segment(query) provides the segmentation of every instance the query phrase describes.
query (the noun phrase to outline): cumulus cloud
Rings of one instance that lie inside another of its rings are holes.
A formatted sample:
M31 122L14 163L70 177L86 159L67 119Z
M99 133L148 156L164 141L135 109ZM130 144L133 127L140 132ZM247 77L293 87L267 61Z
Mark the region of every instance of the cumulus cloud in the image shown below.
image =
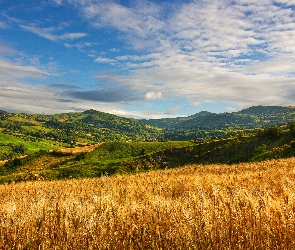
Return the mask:
M161 99L162 95L162 94L163 93L159 92L150 91L145 94L145 98L146 100L150 100Z
M145 99L150 100L160 98L163 92L168 97L185 97L194 105L198 105L208 102L213 103L218 101L234 103L241 106L261 104L270 105L287 105L295 101L288 93L293 89L293 84L295 56L295 46L292 42L295 37L295 17L293 9L289 7L293 1L278 1L283 5L273 4L273 1L235 1L231 4L225 1L195 1L182 5L163 19L158 16L162 9L158 6L144 14L136 7L128 8L116 3L110 3L100 9L102 3L92 2L84 11L85 16L98 28L106 24L124 32L126 38L131 36L135 38L131 43L136 47L137 41L148 50L140 56L132 54L118 56L116 60L131 70L130 75L125 77L110 76L105 78L113 82L139 90L146 90ZM113 62L113 59L101 58L100 61ZM143 29L143 27L155 27L152 29ZM151 39L146 36L152 32Z
M179 97L188 99L192 105L221 102L232 103L239 107L243 107L260 104L265 105L285 105L294 104L295 100L294 90L295 64L295 29L294 0L270 0L260 1L244 0L226 1L222 0L212 1L205 0L195 1L179 1L173 4L157 4L150 1L133 1L127 6L118 1L86 0L81 1L71 0L53 0L57 5L66 4L74 5L90 26L98 30L108 28L118 31L117 38L124 42L130 54L124 54L123 48L114 58L107 57L109 52L119 52L117 48L109 48L103 53L89 53L91 57L96 57L95 62L110 64L118 70L125 70L124 75L108 73L96 77L98 82L111 83L119 87L115 90L75 91L68 92L68 97L76 100L107 103L111 103L141 100L150 100ZM81 49L89 45L84 42L72 44L68 41L86 37L87 33L76 33L62 32L53 27L41 28L36 25L21 24L21 28L52 41L66 41L66 47ZM19 76L28 75L41 77L46 75L46 71L41 70L37 67L16 65L12 65L4 61L0 66L0 72L4 72L8 68L11 75ZM176 107L166 112L177 112ZM119 113L125 111L116 107Z

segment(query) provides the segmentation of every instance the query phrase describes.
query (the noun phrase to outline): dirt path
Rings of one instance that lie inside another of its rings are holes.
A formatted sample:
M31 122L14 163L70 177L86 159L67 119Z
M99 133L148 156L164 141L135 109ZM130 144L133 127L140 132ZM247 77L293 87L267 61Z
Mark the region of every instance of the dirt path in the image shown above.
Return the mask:
M104 143L100 143L98 144L87 146L71 148L66 148L58 150L56 151L58 152L74 154L85 152L85 153L93 151L93 150L103 144Z

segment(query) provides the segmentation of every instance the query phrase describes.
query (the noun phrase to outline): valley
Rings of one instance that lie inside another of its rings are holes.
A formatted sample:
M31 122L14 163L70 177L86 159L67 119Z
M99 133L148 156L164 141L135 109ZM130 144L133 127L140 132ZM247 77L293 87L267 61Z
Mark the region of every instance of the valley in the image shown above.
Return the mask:
M112 175L136 173L184 166L188 164L235 164L243 162L251 162L291 157L295 155L295 111L294 107L262 106L258 106L232 113L214 114L207 112L203 112L184 118L169 118L158 120L138 120L120 117L92 110L79 113L74 113L51 115L44 115L0 112L1 116L0 125L0 183L7 183L39 179L44 180L54 180L72 178L84 178L99 177L105 174Z

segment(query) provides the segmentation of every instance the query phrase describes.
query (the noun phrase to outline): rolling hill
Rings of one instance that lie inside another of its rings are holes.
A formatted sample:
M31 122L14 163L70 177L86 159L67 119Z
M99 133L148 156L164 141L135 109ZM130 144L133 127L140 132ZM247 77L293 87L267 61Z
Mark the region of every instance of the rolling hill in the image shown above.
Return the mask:
M216 114L204 111L188 117L154 120L138 120L121 117L92 110L76 113L68 113L52 115L48 115L0 112L0 182L6 182L41 179L56 180L54 179L73 178L98 177L103 173L114 174L131 173L182 166L189 164L195 164L224 163L229 164L295 156L295 107L263 106L257 106L231 113Z
M238 130L249 131L256 131L257 128L262 128L277 125L285 125L286 123L295 121L295 107L267 106L254 106L237 112L227 113L221 113L219 114L203 111L187 117L170 118L160 119L144 119L138 120L144 124L150 124L151 126L160 127L163 129L163 137L172 140L192 140L197 138L214 137L223 137L236 134Z
M90 146L49 151L42 150L21 158L15 158L8 161L0 168L0 183L33 180L52 180L74 178L83 178L100 177L106 175L129 174L169 168L182 167L189 164L234 164L244 162L255 162L265 160L284 158L295 156L295 122L285 129L278 127L273 127L262 129L257 133L249 136L238 135L234 137L222 139L202 140L198 140L193 142L183 141L149 142L106 142L101 144Z
M93 110L78 113L68 113L52 115L29 114L19 113L9 113L4 111L0 111L0 160L5 160L22 154L36 152L40 150L59 149L59 148L81 146L103 142L112 141L153 141L157 138L161 137L161 130L150 125L140 123L136 120L121 117ZM22 151L16 149L21 145L24 147Z
M270 125L277 125L277 124L289 121L295 121L295 107L267 106L254 106L237 112L227 113L221 113L219 114L203 111L187 117L170 118L158 119L141 119L140 122L149 124L154 126L159 127L166 129L188 129L192 128L209 129L207 130L213 129L238 128L251 128L264 127Z

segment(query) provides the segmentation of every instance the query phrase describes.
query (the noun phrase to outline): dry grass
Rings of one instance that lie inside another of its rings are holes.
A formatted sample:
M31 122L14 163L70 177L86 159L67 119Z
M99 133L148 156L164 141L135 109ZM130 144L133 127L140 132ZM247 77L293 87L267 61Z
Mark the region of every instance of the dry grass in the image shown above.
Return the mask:
M72 154L83 153L87 153L92 151L104 143L98 143L98 144L87 146L78 147L72 148L65 148L58 150L55 151L63 153L68 154ZM52 152L54 150L51 150L48 152Z
M195 165L172 170L151 172L138 175L107 177L97 179L20 183L0 186L0 249L295 249L295 158L281 160L231 166L222 165L200 166Z

